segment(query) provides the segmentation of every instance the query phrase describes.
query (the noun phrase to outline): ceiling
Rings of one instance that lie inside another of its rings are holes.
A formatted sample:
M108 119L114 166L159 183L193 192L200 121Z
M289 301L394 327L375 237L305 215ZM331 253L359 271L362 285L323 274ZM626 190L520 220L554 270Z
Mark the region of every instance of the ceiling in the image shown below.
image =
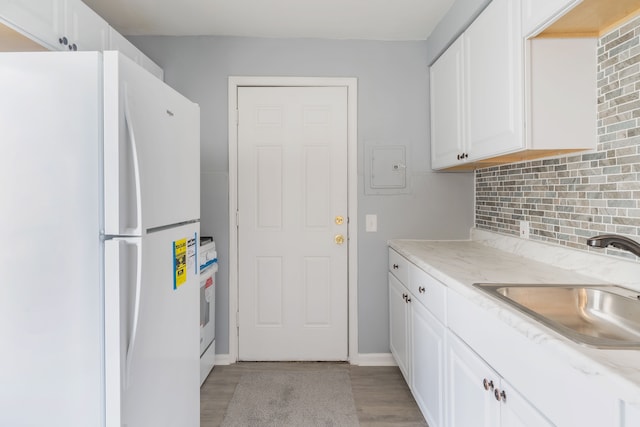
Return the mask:
M425 40L455 0L82 0L124 35L217 35L259 37L353 39L378 40Z

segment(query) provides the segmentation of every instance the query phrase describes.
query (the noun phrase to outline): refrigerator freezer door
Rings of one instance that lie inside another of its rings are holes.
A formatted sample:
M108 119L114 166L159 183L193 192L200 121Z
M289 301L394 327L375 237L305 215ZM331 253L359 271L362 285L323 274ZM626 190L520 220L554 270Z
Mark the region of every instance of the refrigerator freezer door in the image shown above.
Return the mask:
M124 425L128 427L163 426L197 427L199 423L199 278L197 268L197 236L200 224L193 223L150 233L140 238L118 238L105 241L105 316L107 320L106 337L106 376L115 380L107 382L108 422L107 427ZM117 396L121 390L121 401Z
M100 234L101 190L99 171L100 167L101 89L98 77L101 68L100 54L94 52L0 53L0 242L0 426L101 426L103 417L102 322L102 261Z
M139 236L150 229L200 218L199 191L200 174L199 155L200 151L199 134L199 107L130 60L117 52L104 52L104 77L105 81L104 106L105 122L104 126L105 216L105 234Z

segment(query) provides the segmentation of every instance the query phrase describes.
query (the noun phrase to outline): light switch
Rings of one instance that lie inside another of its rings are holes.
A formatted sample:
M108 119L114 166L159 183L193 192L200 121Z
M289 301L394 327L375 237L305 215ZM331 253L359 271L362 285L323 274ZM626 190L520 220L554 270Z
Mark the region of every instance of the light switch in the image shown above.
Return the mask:
M366 232L377 232L377 215L373 214L367 214L366 217Z

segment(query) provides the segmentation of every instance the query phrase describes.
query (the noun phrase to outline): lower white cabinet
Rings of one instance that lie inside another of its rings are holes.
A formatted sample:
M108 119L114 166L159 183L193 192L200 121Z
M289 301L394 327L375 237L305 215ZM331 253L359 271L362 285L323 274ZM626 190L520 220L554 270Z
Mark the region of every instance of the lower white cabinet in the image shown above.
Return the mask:
M494 398L492 389L499 380L497 374L454 335L450 333L448 342L447 355L447 385L448 390L446 398L447 403L448 425L453 426L463 426L494 427L498 425L500 408Z
M393 356L407 383L410 384L410 364L409 362L410 350L409 346L410 342L410 323L408 297L409 292L401 282L393 275L389 272L389 306L390 328L390 349Z
M640 427L640 406L637 401L623 402L614 390L601 387L599 379L585 373L537 343L518 332L494 311L488 310L470 296L466 296L446 286L438 280L436 271L419 267L404 256L390 248L388 281L389 285L390 349L429 427L522 427L581 426Z
M448 416L447 425L452 427L463 426L494 427L498 426L511 427L549 427L554 426L542 415L473 351L464 343L452 333L449 333L447 349L447 412Z
M547 419L514 388L503 378L501 380L501 393L504 392L506 397L502 399L501 412L501 426L508 427L551 427L555 425Z
M410 337L411 359L411 387L413 395L429 426L444 426L444 409L445 397L444 393L445 375L445 340L446 330L444 325L420 302L412 300L410 304L411 332Z
M418 405L430 427L444 426L445 419L444 412L445 344L446 328L437 316L443 316L444 302L444 286L390 249L388 281L389 285L390 350Z

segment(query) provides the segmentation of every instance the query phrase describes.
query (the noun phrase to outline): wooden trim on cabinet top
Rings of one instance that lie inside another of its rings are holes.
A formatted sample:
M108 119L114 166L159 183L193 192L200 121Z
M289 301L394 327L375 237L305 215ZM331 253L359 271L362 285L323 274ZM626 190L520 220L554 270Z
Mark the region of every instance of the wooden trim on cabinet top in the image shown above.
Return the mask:
M472 171L478 169L526 161L565 155L577 152L586 152L591 150L585 149L551 149L539 150L531 149L489 158L465 163L447 168L439 169L440 172L463 172Z
M640 15L640 0L584 0L565 15L551 25L536 37L556 38L573 37L599 37L625 22Z

